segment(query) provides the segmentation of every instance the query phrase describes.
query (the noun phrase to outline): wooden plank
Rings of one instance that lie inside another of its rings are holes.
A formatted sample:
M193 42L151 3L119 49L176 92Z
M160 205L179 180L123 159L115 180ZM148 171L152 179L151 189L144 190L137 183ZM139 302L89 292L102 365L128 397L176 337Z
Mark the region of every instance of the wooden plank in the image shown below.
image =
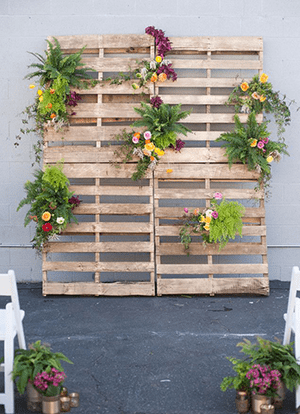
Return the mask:
M159 279L157 282L157 292L159 296L161 295L200 294L200 295L207 294L211 295L220 294L236 295L247 294L269 296L269 283L267 278L263 277L263 278L252 277L250 278L222 278L192 279Z
M263 48L263 37L252 37L248 36L234 37L224 37L214 36L206 37L170 37L170 41L172 42L172 49L181 51L190 50L215 51L240 51L244 52L249 51L255 51L260 52Z
M192 59L172 59L172 66L175 70L178 69L220 69L225 70L234 69L243 70L241 69L254 70L258 70L262 69L262 62L258 60L224 60Z
M84 222L76 224L76 223L69 224L63 234L80 233L95 233L118 234L132 234L130 233L139 234L147 234L152 232L152 226L150 223L146 223L134 222L136 223L128 222L117 222L103 223Z
M153 207L149 204L134 204L130 203L126 204L118 204L120 203L114 204L105 203L97 204L84 204L84 203L75 209L77 210L73 212L77 215L79 214L82 215L98 214L107 215L125 215L136 216L148 215L153 212Z
M185 214L182 207L159 207L155 209L155 214L157 218L182 218L186 215ZM243 218L260 218L265 217L265 209L261 208L245 208L245 213ZM189 213L190 213L194 211L195 207L186 206L187 209L188 207Z
M180 225L170 225L168 226L162 225L157 228L156 229L156 235L159 236L178 236L179 238L179 233ZM243 226L242 233L243 236L265 236L266 234L266 226Z
M225 247L220 250L218 245L214 244L208 244L204 246L202 243L195 243L191 243L188 251L190 255L205 255L203 256L212 255L224 255L228 256L245 255L258 255L267 254L267 249L266 245L259 244L255 243L236 243L232 242L227 244ZM160 256L169 256L186 255L187 251L183 248L185 247L180 243L163 243L156 246L156 254Z
M153 252L154 248L153 244L149 242L88 242L50 242L45 245L44 250L45 252L60 253L86 253L103 252L108 253L113 252L120 253L133 252L137 253L146 252Z
M86 262L62 262L48 261L43 263L43 270L47 271L88 272L150 272L154 270L154 264L150 262Z
M212 189L175 189L177 190L166 188L158 189L155 193L155 198L158 199L211 199L216 190ZM248 199L255 198L259 199L264 197L263 191L257 191L249 189L229 189L225 188L227 189L222 189L222 194L227 200L232 199Z
M261 274L268 272L268 264L200 264L183 264L185 265L177 264L158 264L157 267L157 273L160 274L210 274Z
M130 193L130 196L148 196L152 195L152 188L148 186L122 186L124 187L118 186L96 186L98 185L92 186L81 185L75 186L77 185L73 185L68 188L78 195L111 195L128 196Z
M107 283L97 283L79 282L73 283L51 282L45 282L43 285L43 295L80 295L103 296L154 296L155 292L153 282L148 282L122 283L121 282Z
M115 166L108 164L64 164L63 170L68 178L130 178L135 171L136 170L136 166L132 164L119 164ZM152 174L149 170L145 173L145 178L150 178Z
M164 95L163 98L163 102L169 104L176 104L180 103L183 105L223 105L227 102L228 98L228 96L218 95Z

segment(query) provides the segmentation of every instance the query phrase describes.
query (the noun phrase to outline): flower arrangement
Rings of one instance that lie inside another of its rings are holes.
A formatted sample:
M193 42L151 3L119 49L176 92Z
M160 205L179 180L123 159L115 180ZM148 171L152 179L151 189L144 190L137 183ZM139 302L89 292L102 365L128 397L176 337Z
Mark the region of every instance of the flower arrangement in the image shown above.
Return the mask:
M76 92L71 90L71 87L85 89L95 85L98 81L92 79L88 72L94 71L92 68L85 67L81 60L81 56L85 48L84 46L79 52L64 56L58 41L55 37L53 44L47 39L48 48L45 52L45 57L37 53L31 53L34 57L38 59L40 63L33 63L28 67L37 69L25 76L25 79L39 78L39 85L34 103L26 108L24 112L25 117L22 121L24 125L28 126L30 118L34 120L34 127L25 127L20 130L22 134L36 133L41 137L34 146L36 157L36 161L40 162L40 155L42 148L44 131L46 127L53 127L57 130L69 124L69 116L76 114L71 108L76 106L81 97ZM18 142L22 137L18 134L15 146L19 145ZM28 87L33 90L37 85L32 84Z
M49 397L56 396L60 394L62 387L62 385L66 377L66 374L57 370L56 368L50 368L49 372L45 371L36 374L33 383L35 388L43 395Z
M65 355L60 352L52 352L49 345L41 343L40 339L34 343L29 345L28 350L20 349L15 350L14 364L12 374L12 378L16 383L19 393L23 394L29 381L33 384L38 373L47 372L47 373L54 369L58 372L62 372L63 368L60 361L64 361L68 363L73 364Z
M269 139L270 134L267 130L267 123L265 122L258 124L256 120L255 113L251 112L248 118L246 125L243 125L237 115L234 116L235 126L233 131L223 133L216 141L222 141L223 143L221 147L226 149L226 154L228 158L229 167L236 162L241 162L248 165L248 170L255 170L260 173L259 184L263 184L266 188L271 177L271 169L270 164L273 160L279 162L281 158L281 154L289 155L287 151L287 145L283 142L277 142Z
M132 78L137 80L132 85L133 89L137 89L146 85L148 81L155 82L163 82L170 79L173 81L177 81L177 75L172 66L172 62L166 59L166 53L172 50L171 43L168 37L166 37L163 31L152 26L150 26L145 29L145 33L155 37L156 50L157 54L154 60L148 61L147 60L137 61L138 68L133 71L129 70L129 74L125 74L121 72L113 79L110 77L105 79L111 83L109 84L120 84L131 79Z
M35 248L40 251L43 244L50 240L55 240L71 221L78 222L73 213L74 208L78 206L80 202L79 198L75 196L69 190L69 181L62 170L64 164L60 163L55 166L46 166L45 171L39 170L34 173L35 179L33 182L27 181L24 185L27 195L19 204L17 211L26 204L30 204L31 206L25 217L25 227L32 221L36 223L36 232L33 240Z
M264 395L271 397L276 395L277 391L280 386L280 381L281 373L276 369L271 369L271 367L266 365L254 364L247 373L246 376L250 382L249 386L253 394L257 394Z
M150 105L143 102L141 104L141 108L133 108L142 118L134 122L132 127L146 127L147 131L143 133L139 132L127 132L124 130L122 134L116 136L117 140L123 140L123 145L114 153L118 156L123 156L123 162L127 162L131 160L135 154L139 159L137 165L137 170L132 176L133 180L141 179L148 168L154 169L161 156L163 156L165 149L170 147L179 152L184 146L184 142L177 138L177 134L182 134L186 135L191 130L177 121L187 117L191 111L181 111L181 105L170 106L169 104L164 104L160 97L156 96L150 100Z
M188 250L192 239L190 233L201 234L204 244L209 243L220 243L220 250L227 245L229 239L234 239L237 233L241 236L243 224L242 219L245 209L242 205L237 202L228 202L221 193L216 192L211 200L211 207L207 208L202 211L198 208L196 209L185 218L184 224L180 229L179 235L186 250ZM188 208L184 208L184 213L189 213Z
M268 81L268 77L264 72L260 75L255 75L248 84L248 82L244 81L231 92L228 100L228 104L234 104L236 113L240 112L253 113L258 114L264 112L274 114L276 125L277 123L277 134L281 142L283 139L283 134L285 131L285 126L289 125L291 116L289 108L286 102L286 96L280 97L279 92L273 91L273 85Z

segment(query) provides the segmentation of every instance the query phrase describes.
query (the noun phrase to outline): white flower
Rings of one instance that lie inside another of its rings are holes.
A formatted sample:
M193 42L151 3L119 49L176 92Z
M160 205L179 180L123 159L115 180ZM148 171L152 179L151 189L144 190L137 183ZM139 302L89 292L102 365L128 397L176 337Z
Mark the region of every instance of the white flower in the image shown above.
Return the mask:
M154 69L156 69L156 61L152 60L151 62L150 60L150 69L156 70Z
M147 70L144 66L141 70L141 75L143 78L144 79L145 79L147 74Z
M59 224L63 224L65 220L63 217L58 217L56 220L57 223Z
M212 216L213 210L209 209L208 209L205 214L206 214L207 217L211 217Z

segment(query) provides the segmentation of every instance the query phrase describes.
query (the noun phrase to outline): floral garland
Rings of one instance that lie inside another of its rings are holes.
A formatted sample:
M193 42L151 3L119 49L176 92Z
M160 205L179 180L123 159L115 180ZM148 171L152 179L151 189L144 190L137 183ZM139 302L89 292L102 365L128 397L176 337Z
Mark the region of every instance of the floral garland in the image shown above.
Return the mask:
M24 223L25 227L32 221L36 223L36 231L33 239L34 247L39 251L41 251L43 244L49 241L56 240L61 233L71 221L78 222L72 211L81 203L78 197L73 195L69 190L69 181L62 171L63 166L61 162L55 166L46 166L45 171L39 170L34 173L35 179L33 182L27 181L24 187L28 195L19 203L17 211L26 204L30 204L31 206L25 217Z
M241 236L243 224L242 219L245 209L242 205L237 202L228 202L220 192L216 192L211 200L211 207L205 209L201 212L199 208L194 209L193 212L184 218L184 223L179 232L181 242L187 251L192 240L191 233L200 234L202 237L204 246L208 243L220 243L220 249L226 246L226 245L230 239L234 239L237 233ZM184 208L185 215L189 213L188 208Z

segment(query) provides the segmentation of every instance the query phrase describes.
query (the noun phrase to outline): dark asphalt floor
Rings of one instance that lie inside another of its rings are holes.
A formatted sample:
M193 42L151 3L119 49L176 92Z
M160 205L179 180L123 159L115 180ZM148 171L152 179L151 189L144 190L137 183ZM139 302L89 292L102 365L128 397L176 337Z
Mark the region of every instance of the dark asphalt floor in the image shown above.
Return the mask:
M250 296L239 297L209 296L118 297L42 296L41 284L18 284L21 308L25 310L24 326L26 342L31 343L39 339L51 344L53 350L62 352L73 361L74 365L64 364L67 377L65 384L70 392L80 392L80 406L71 410L74 414L200 414L230 414L237 413L235 406L235 390L223 392L219 388L223 377L234 374L225 356L241 356L236 344L244 338L254 340L257 335L267 339L283 338L284 324L283 315L287 307L289 283L272 281L270 297ZM283 409L277 411L282 414L295 413L295 395L288 390ZM16 414L30 413L26 407L26 397L15 392ZM0 405L0 414L4 413L4 407ZM0 388L4 387L1 375Z

